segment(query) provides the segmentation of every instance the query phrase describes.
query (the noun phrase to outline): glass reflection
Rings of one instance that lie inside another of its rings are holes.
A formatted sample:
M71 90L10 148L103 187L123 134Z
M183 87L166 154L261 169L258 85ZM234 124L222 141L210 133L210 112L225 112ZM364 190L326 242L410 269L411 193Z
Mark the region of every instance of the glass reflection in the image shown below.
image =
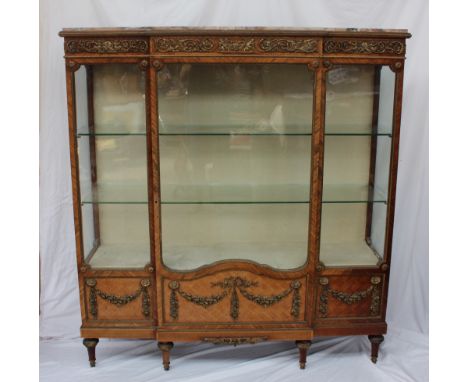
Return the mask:
M231 259L244 259L284 269L298 268L306 262L307 250L313 93L313 75L305 65L259 64L169 64L158 74L158 91L162 231L163 258L166 265L179 270L191 269L217 261Z

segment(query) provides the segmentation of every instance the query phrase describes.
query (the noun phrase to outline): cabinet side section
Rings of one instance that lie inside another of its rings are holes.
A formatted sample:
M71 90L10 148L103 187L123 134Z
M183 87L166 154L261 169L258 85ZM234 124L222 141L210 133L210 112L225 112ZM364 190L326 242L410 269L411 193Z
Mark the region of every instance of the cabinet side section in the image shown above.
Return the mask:
M66 83L69 137L70 160L71 170L72 193L74 218L75 238L78 273L85 266L83 258L81 226L80 192L79 185L79 173L77 149L76 134L75 91L75 83L74 79L75 71L78 70L80 65L71 60L66 60ZM83 277L79 274L80 301L82 321L85 319L84 292Z
M388 277L389 278L392 250L392 246L394 222L394 218L396 195L396 190L398 166L399 146L400 129L402 108L404 69L404 64L402 60L391 67L395 74L394 110L393 113L393 135L391 156L390 165L390 174L388 194L387 226L385 242L384 257L384 263L387 269ZM388 281L384 287L383 296L383 316L385 319L386 313L389 284Z

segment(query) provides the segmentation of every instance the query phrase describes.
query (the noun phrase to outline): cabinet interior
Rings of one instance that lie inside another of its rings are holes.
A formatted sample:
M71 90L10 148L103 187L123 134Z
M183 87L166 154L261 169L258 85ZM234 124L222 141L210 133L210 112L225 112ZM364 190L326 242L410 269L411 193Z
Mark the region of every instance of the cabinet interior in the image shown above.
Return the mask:
M307 263L309 231L311 158L315 149L312 143L315 78L305 65L275 64L176 64L167 64L158 74L159 166L161 210L161 247L164 264L175 270L190 270L222 260L248 260L280 269L296 269ZM147 139L145 117L145 76L134 64L84 66L76 73L77 93L77 110L84 247L91 265L100 268L142 267L150 261L148 213ZM372 266L382 261L392 132L393 74L388 68L374 65L342 65L329 71L326 80L326 94L320 261L329 266Z

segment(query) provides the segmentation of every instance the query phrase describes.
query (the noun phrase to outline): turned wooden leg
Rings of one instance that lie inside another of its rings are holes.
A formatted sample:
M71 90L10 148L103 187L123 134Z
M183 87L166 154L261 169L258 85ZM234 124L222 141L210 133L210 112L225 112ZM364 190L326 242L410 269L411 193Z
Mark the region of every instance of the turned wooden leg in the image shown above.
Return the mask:
M381 335L369 335L368 337L371 343L371 360L374 364L375 363L377 362L378 354L380 344L384 341L384 337Z
M296 341L296 346L298 347L299 351L299 361L300 369L305 369L306 362L308 350L311 345L311 341L307 340L303 340L301 341Z
M95 338L86 338L82 340L84 345L87 348L89 361L91 367L95 367L96 364L95 349L99 341L99 339Z
M174 345L173 342L158 342L158 346L162 353L163 363L164 370L168 371L169 370L170 360L170 352Z

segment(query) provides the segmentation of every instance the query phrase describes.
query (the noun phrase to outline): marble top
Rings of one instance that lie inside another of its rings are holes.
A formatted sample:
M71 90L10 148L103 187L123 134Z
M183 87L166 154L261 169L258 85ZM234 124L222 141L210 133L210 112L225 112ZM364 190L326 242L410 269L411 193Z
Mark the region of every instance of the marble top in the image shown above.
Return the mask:
M88 35L97 36L101 35L106 36L113 35L117 36L132 35L138 36L161 35L208 35L212 34L217 35L302 35L325 36L352 36L354 35L362 37L368 36L409 38L411 36L406 29L383 29L361 28L308 28L286 27L184 27L141 27L135 28L131 27L111 28L65 28L58 34L63 37L68 36L83 36Z

